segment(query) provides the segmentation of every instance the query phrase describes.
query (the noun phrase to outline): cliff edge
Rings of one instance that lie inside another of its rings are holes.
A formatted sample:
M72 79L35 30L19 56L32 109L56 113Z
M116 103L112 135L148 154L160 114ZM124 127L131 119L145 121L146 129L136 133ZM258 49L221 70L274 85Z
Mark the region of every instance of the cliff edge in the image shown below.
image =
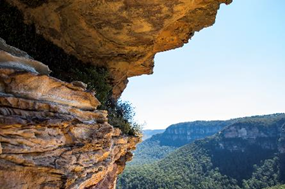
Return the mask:
M1 40L0 51L0 170L0 188L12 188L16 189L31 188L35 189L60 188L78 189L80 188L107 189L115 187L117 176L124 168L126 161L130 160L132 156L131 151L139 141L140 137L124 135L119 129L109 125L106 111L96 109L100 102L95 98L94 94L77 85L63 82L55 78L48 76L49 71L48 67L37 61L28 58L29 56L21 51L5 44L5 41ZM3 51L4 49L10 53Z

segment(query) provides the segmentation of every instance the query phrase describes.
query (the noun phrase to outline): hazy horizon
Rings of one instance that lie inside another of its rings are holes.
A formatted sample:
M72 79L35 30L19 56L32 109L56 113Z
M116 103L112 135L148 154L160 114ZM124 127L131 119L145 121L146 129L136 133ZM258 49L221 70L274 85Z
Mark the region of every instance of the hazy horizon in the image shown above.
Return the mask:
M254 0L250 1L235 1L228 6L222 5L217 16L216 22L213 26L196 33L192 39L184 47L177 49L157 54L155 58L154 75L143 76L131 78L126 90L123 92L122 99L131 102L136 109L136 120L141 123L147 122L144 129L162 129L176 123L199 120L223 120L240 117L278 113L285 113L285 78L284 74L285 66L285 13L283 9L285 2L274 3L264 0Z
M222 119L208 120L194 120L182 122L173 123L164 128L142 128L142 130L163 130L169 127L170 126L183 123L186 123L198 121L225 121L238 118L245 118L249 117L262 116L266 116L278 114L285 114L285 112L281 112L283 113L277 113L267 114L253 115L241 117L234 117L226 119Z

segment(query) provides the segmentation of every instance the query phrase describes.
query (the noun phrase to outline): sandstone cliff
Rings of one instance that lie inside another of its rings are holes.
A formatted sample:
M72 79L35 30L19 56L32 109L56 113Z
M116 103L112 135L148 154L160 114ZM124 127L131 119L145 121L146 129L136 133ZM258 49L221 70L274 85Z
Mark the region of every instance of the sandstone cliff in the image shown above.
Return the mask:
M222 132L219 136L221 140L220 140L218 145L217 150L227 150L232 152L235 151L243 151L247 150L248 146L253 145L264 150L273 150L280 153L284 153L284 136L285 118L284 114L277 114L275 115L269 115L268 118L269 121L260 122L256 122L258 118L252 118L252 120L243 122L241 121L233 124L226 128ZM274 124L270 123L270 118L275 120Z
M168 127L162 134L154 135L151 139L151 140L160 142L160 145L171 146L180 147L184 145L192 142L198 139L202 139L215 134L222 130L225 126L231 125L234 121L235 120L229 120L225 121L199 121L189 122L174 124Z
M193 1L185 0L146 0L142 1L130 0L118 0L114 1L96 0L66 0L62 1L42 0L36 0L32 1L24 0L9 0L7 2L21 10L24 15L27 24L35 24L36 31L55 44L63 49L67 53L75 56L84 62L90 62L95 65L102 65L108 68L111 73L114 96L118 97L126 86L128 77L136 76L144 74L152 74L154 65L153 60L156 53L183 46L193 36L195 32L214 24L217 11L221 3L229 4L232 0L197 0Z
M94 94L77 85L63 82L47 75L49 71L48 67L41 63L27 58L27 54L6 44L1 39L0 52L0 188L6 189L11 188L15 189L60 188L71 188L75 189L82 188L107 189L114 188L118 174L122 172L126 162L132 158L131 151L139 141L139 137L123 135L120 130L109 125L106 112L95 108L101 103L95 98ZM19 57L13 55L23 56Z

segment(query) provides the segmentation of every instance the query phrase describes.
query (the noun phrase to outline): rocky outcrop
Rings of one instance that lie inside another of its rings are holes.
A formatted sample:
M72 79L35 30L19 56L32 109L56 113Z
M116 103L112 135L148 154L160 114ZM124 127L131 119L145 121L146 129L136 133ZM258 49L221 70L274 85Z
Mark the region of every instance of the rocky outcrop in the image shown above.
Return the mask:
M20 58L0 50L0 188L6 189L10 188L19 189L27 188L40 189L62 188L77 189L83 188L104 189L114 188L117 176L124 168L126 161L130 160L132 156L131 151L139 141L139 137L123 135L120 130L109 125L106 111L96 109L100 103L95 97L93 92L86 91L84 85L78 82L72 83L66 83L46 75L49 71L47 67L41 63L27 58L26 53ZM8 49L3 42L5 48L0 49Z
M154 65L153 60L156 53L183 46L193 36L195 32L212 25L214 23L217 12L221 3L229 4L232 0L197 0L193 1L185 0L146 0L142 1L130 0L103 1L93 0L66 0L62 1L40 0L29 1L25 0L5 0L15 6L24 14L26 23L35 25L37 32L63 49L67 53L75 56L84 62L90 62L95 65L102 65L109 68L112 77L114 95L118 97L126 86L128 77L136 76L144 74L152 74Z
M19 49L12 46L8 45L4 39L0 38L0 49L5 52L9 52L12 55L17 56L16 58L22 57L30 59L30 60L33 59L33 58L29 56L26 52L22 51ZM6 53L2 54L2 55L6 55L9 56L9 54L8 53L4 54ZM4 62L8 59L6 57L3 62ZM2 57L1 59L3 59Z
M285 153L284 137L285 133L284 129L285 123L285 114L278 114L276 115L272 115L271 119L275 119L273 124L266 124L270 121L270 115L267 122L263 121L255 122L253 117L253 121L249 121L239 122L231 125L222 131L220 135L221 141L219 142L218 149L224 150L235 151L243 151L248 150L249 146L255 146L256 148L260 148L264 150L269 150L278 151L281 153Z
M46 75L50 73L51 72L47 66L40 62L33 60L27 53L9 45L1 38L0 39L0 51L1 49L0 58L0 64L1 68L6 68L10 69L23 70L34 73L46 74Z

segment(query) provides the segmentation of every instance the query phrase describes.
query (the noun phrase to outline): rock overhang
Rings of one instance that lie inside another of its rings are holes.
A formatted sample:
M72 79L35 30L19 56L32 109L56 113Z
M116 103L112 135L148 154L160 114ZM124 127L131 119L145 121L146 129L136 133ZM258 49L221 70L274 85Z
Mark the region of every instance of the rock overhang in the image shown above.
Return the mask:
M52 1L50 0L32 3L24 0L12 0L8 2L16 7L24 14L26 24L34 24L38 33L61 48L68 54L73 55L83 62L88 62L98 66L103 66L108 68L111 73L114 97L118 98L127 85L127 79L130 77L153 73L154 62L153 60L156 53L172 49L183 46L193 36L195 32L214 24L217 12L222 3L229 4L232 0L198 0L194 1L186 0L148 0L144 1L126 0L107 1L87 0Z

